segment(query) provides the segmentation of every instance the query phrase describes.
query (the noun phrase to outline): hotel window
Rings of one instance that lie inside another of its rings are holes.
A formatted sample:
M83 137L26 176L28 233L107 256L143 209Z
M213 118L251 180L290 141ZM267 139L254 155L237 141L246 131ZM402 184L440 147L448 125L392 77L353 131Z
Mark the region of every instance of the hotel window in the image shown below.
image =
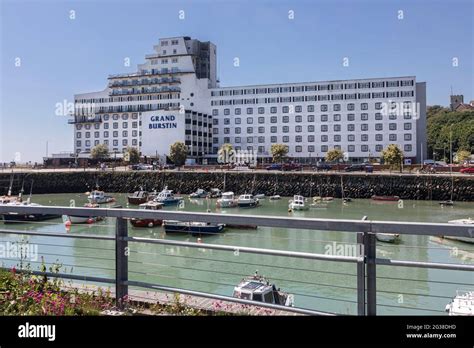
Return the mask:
M122 128L128 128L128 122L123 122L122 124Z
M412 151L412 145L410 144L405 144L404 147L404 151L408 151L406 152Z
M113 137L118 137L118 131L114 131L113 133Z
M258 117L258 123L261 124L265 123L265 118L263 117Z
M306 141L310 142L314 142L315 140L315 136L314 135L310 135L306 138L309 139Z
M288 133L289 131L289 126L284 126L283 125L282 130L284 133Z
M103 116L103 120L106 121L110 120L109 119L109 115L107 114L106 114Z
M295 137L295 142L302 142L303 139L302 136L299 135Z
M225 143L230 143L230 137L225 137L223 138L224 142Z
M295 108L295 112L299 113L302 112L302 106L296 106Z
M412 139L412 135L408 133L406 134L404 134L404 140L407 141L411 141Z
M321 125L321 132L327 132L328 130L328 126L326 125Z
M340 142L341 140L341 136L339 135L334 135L334 142Z
M348 152L355 152L355 146L353 145L348 145Z
M315 126L313 125L309 125L307 129L308 129L308 132L314 132L315 130Z
M236 123L234 124L241 124L241 118L235 118L234 122Z
M251 117L247 117L247 124L253 124L253 118Z
M301 115L297 115L296 117L295 115L295 122L302 122L302 116Z
M240 115L241 113L241 109L240 108L236 108L234 111L235 115Z
M122 114L122 118L123 120L127 120L128 118L128 114Z
M378 110L382 109L382 103L381 102L377 102L376 104L375 102L375 109Z
M375 146L375 150L376 152L380 152L383 151L383 145L378 144L378 145Z
M168 59L162 59L161 62L161 64L167 64L168 63ZM164 54L166 54L165 52Z
M103 135L105 138L109 137L109 132L108 131L104 131Z
M113 129L118 129L118 122L114 122L113 125Z
M270 109L270 113L277 113L277 107L271 107Z
M355 114L347 114L347 121L354 121L355 119Z
M253 143L253 137L247 137L247 138L246 142L249 143Z
M270 132L273 133L277 133L277 127L275 126L271 126L270 128Z
M399 82L397 81L387 81L386 83L386 87L397 87L399 86Z
M328 142L328 136L326 135L322 135L321 138L321 142Z
M361 130L364 131L368 131L368 124L361 124Z
M282 112L285 113L289 113L289 107L287 106L283 106L282 108Z
M369 150L368 145L361 145L361 152L368 152Z
M326 145L322 145L321 148L321 152L327 152L328 150L328 146Z
M308 152L315 152L315 148L314 145L309 145L308 148Z
M107 146L109 145L109 141L107 140L105 140L103 141L104 145L108 145Z
M341 131L341 125L339 124L335 124L337 125L333 125L333 129L336 133L337 132Z
M225 110L224 108L224 115L230 115L230 109L226 108Z
M133 122L132 123L132 128L137 128L138 127L138 123L135 121Z
M289 123L289 116L283 116L282 118L282 122L285 123Z
M362 83L358 83L358 88L370 88L370 82L364 82Z
M86 138L90 138L90 132L86 132L85 135Z
M76 142L76 147L81 147L81 142L82 141L78 140Z
M101 128L100 127L100 124L96 123L95 125L94 123L94 128L97 129Z
M128 140L127 139L123 139L122 141L122 145L125 146L129 145L128 144Z
M265 127L258 127L258 133L265 133Z
M395 134L389 134L389 141L396 141L397 139L397 135Z
M307 117L307 121L310 122L314 122L315 118L314 115L308 115Z
M375 113L375 120L382 120L383 118L381 113Z
M369 138L367 134L362 134L361 137L361 141L365 141L364 142L368 141L368 137Z
M282 140L284 143L288 143L289 141L289 136L284 136L283 135Z
M355 140L355 135L351 134L349 134L347 139L348 139L349 142L354 142Z
M384 82L382 81L380 82L372 82L372 88L383 88L384 86Z
M95 140L94 143L95 146L99 145L100 141L99 143L99 140Z
M278 122L277 117L278 116L271 116L270 118L270 122L273 123L277 123Z
M247 114L253 114L253 108L247 108Z
M133 139L132 141L132 145L135 146L137 145L137 139Z
M258 114L264 114L265 112L265 108L263 107L258 107Z
M379 123L375 124L375 129L376 131L380 131L383 130L383 125L382 123Z
M91 128L90 124L86 124L85 127L85 129L89 130Z
M265 151L265 147L263 146L258 146L258 153L264 153Z
M234 130L235 134L240 134L241 132L241 128L239 127L235 127Z
M253 127L247 127L247 132L248 134L252 134L253 132Z
M368 110L368 103L362 103L360 104L361 110Z
M411 130L412 128L412 124L410 123L404 123L404 130Z
M295 151L299 153L300 152L302 152L302 146L299 146L299 145L295 147Z
M397 124L395 123L389 123L389 130L396 130L397 128Z
M321 122L325 122L328 121L328 115L321 115Z
M178 58L172 58L171 62L174 63L178 63Z
M166 41L161 41L161 46L168 46L168 43L170 42Z
M219 112L219 110L217 109L213 109L212 112L213 117L214 116L218 116Z
M235 137L235 142L237 143L241 143L241 137Z
M314 112L315 108L314 109L314 105L308 105L307 108L307 112Z
M295 126L295 132L302 132L302 126L298 125L299 126Z
M412 117L411 113L409 112L404 112L404 119L411 119Z
M340 111L341 109L341 105L339 104L334 104L333 107L333 111Z
M76 129L79 130L83 129L82 128L82 125L78 124L77 126L76 124Z
M230 118L224 118L224 125L229 125L230 123Z
M355 131L355 125L353 124L347 124L347 130L350 131Z
M95 138L99 138L100 136L100 132L96 131L95 133L94 131L94 136Z
M347 109L348 111L352 111L355 110L355 105L354 103L351 103L347 104Z
M339 114L334 114L333 116L333 120L336 121L341 121L341 115Z
M123 131L122 133L122 137L127 137L128 135L128 131Z
M224 128L224 134L230 134L230 128Z
M119 119L119 115L117 114L113 114L113 120L118 120Z
M367 121L368 119L368 113L362 113L361 116L361 121Z
M138 136L138 132L135 130L132 131L132 136L134 137Z
M213 125L217 125L220 123L218 121L220 120L217 119L213 119Z
M277 141L277 136L271 136L270 139L271 144L272 143L276 143L278 140Z
M324 112L327 111L328 111L328 105L322 104L320 107L320 111Z
M383 134L376 134L375 136L375 140L378 141L383 141Z

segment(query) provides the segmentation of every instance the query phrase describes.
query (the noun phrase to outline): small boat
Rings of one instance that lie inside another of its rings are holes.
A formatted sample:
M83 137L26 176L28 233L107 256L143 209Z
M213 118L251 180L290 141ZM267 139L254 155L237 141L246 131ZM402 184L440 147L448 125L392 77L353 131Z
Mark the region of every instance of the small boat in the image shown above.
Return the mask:
M443 206L454 206L454 202L451 200L447 200L439 202L440 205Z
M451 316L470 316L474 315L474 291L461 291L457 290L456 295L450 303L446 305L445 310Z
M399 241L400 237L400 235L399 234L387 233L376 233L376 239L381 242L392 243Z
M197 190L189 195L189 197L193 199L198 198L206 198L208 196L208 192L202 189L197 189Z
M222 197L222 193L220 189L216 188L211 188L211 189L208 196L210 198L218 198Z
M161 226L163 221L160 219L148 219L132 218L131 217L130 222L134 227L150 227ZM151 201L144 203L140 204L139 209L142 210L150 210L154 211L158 210L162 208L163 204L158 202L152 201Z
M453 240L459 241L467 243L474 243L474 237L451 236L449 236L445 235L447 236L443 236L443 238ZM453 224L470 225L474 225L474 220L470 218L466 218L468 219L460 219L452 220L448 221L448 223Z
M398 196L382 196L374 195L370 198L373 200L378 201L399 201L400 197Z
M58 214L25 214L13 212L8 213L4 213L3 216L4 223L27 222L33 222L42 221L59 218L62 216ZM38 207L42 206L40 204L32 203L28 200L24 202L17 201L11 202L6 204L6 206L21 206Z
M96 222L101 221L105 219L105 217L101 216L84 216L70 215L66 215L65 218L73 224L90 224ZM99 205L95 203L87 203L83 205L86 208L99 208Z
M204 234L215 234L219 233L223 231L225 226L224 224L214 224L203 222L186 222L171 220L166 220L162 222L166 233L189 233L197 235Z
M260 200L263 199L265 199L265 194L257 194L255 195L254 196L254 197Z
M254 276L247 277L241 280L239 284L234 288L233 295L234 298L279 305L290 307L294 307L294 295L278 290L275 285L270 283L267 279L255 272Z
M307 210L308 208L308 206L306 206L304 197L300 195L295 195L292 200L289 201L289 207L288 205L289 210Z
M325 202L330 202L334 200L334 197L322 197L322 201Z
M143 203L146 203L149 199L149 193L146 191L136 191L132 194L130 194L127 196L128 202L129 204L134 205L139 205Z
M352 202L352 198L346 197L342 199L343 203L347 203Z
M271 200L280 200L281 198L281 196L279 195L273 195L268 198Z
M234 196L234 193L232 192L223 192L221 198L217 200L217 207L222 208L229 208L236 207L238 206L237 201Z
M166 186L154 199L155 202L163 203L164 206L174 205L178 205L184 199L181 197L175 197L172 190L168 190Z
M105 204L115 202L115 198L109 195L106 195L104 191L94 190L89 194L88 199L91 203L101 204Z
M315 209L327 209L328 207L328 206L327 202L326 202L317 201L310 204L310 208Z
M226 227L230 228L239 229L256 229L259 227L256 225L238 224L226 224Z
M240 195L237 202L238 206L242 208L250 208L257 207L259 204L259 200L252 195L250 194L242 194L244 195Z

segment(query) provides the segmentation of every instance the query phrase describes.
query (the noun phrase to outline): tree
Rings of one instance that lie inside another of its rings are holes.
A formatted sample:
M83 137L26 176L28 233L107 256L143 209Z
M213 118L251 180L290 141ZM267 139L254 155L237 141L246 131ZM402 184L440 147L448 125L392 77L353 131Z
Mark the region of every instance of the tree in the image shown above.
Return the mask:
M105 144L99 144L95 146L94 146L91 151L91 158L96 159L105 159L109 157L109 150L107 145Z
M344 154L342 150L340 149L338 149L334 148L336 149L331 149L327 152L326 157L326 161L331 162L338 162L342 159L344 158Z
M401 149L395 144L391 144L386 147L387 148L382 151L381 156L381 157L384 161L384 163L390 165L390 169L400 169L400 173L402 169L402 163L404 156L404 155Z
M170 146L170 154L169 156L170 158L176 166L180 166L184 164L186 160L187 156L188 150L186 146L183 142L176 142Z
M462 150L458 150L455 157L457 162L458 163L462 163L467 160L470 159L471 153L470 151Z
M133 147L127 147L127 148L124 153L124 157L125 161L130 163L131 164L136 164L140 162L140 154L137 148Z
M233 148L232 144L228 143L224 143L220 148L218 152L218 162L221 163L228 163L233 161L234 157L235 156L231 156L232 154Z
M285 159L288 153L289 149L287 145L281 144L272 144L271 147L271 151L273 159L273 162L280 163Z

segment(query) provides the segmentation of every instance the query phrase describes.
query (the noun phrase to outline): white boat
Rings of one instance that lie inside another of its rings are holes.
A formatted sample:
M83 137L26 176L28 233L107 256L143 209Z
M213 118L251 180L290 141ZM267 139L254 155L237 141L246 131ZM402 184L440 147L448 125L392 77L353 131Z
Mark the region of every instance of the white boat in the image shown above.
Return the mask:
M66 215L65 218L66 221L70 221L73 224L80 224L93 223L99 221L101 221L105 219L105 217L99 216L82 216L70 215ZM86 208L99 208L99 205L95 203L87 203L83 205Z
M242 194L244 195L240 195L237 202L238 206L241 207L246 208L255 207L259 205L259 199L250 194Z
M295 195L292 200L289 201L289 207L287 207L291 210L307 210L308 208L308 206L306 206L304 197L300 195Z
M399 234L387 233L376 233L376 239L381 242L391 243L395 243L396 242L400 239L400 235Z
M256 194L254 197L260 200L263 199L265 199L265 194Z
M232 192L224 192L223 194L222 192L222 197L217 200L217 206L221 208L228 208L237 207L238 205L238 203L234 196L234 193Z
M474 243L474 237L451 236L450 236L445 235L447 236L443 236L443 238L453 240L469 243ZM447 222L453 224L468 225L474 225L474 220L470 218L466 218L468 219L461 219L451 220Z
M191 193L189 197L192 198L206 198L208 196L208 192L203 189L198 189L193 193Z
M286 306L290 307L294 307L294 295L278 290L275 285L270 283L267 279L255 272L255 275L242 279L240 283L234 288L233 297L241 299L259 302Z
M268 198L271 200L280 200L281 198L281 196L279 195L273 195Z
M220 198L222 195L222 193L220 189L216 188L211 188L211 189L208 196L210 198Z
M456 295L450 303L446 305L445 310L451 316L470 316L474 315L474 291L461 291L457 290Z
M91 202L89 203L104 204L114 202L115 202L115 198L109 195L106 195L104 191L94 190L89 194L88 199Z
M173 205L177 205L184 199L181 197L175 197L172 190L168 190L166 186L154 199L155 203L156 202L162 203L165 206Z

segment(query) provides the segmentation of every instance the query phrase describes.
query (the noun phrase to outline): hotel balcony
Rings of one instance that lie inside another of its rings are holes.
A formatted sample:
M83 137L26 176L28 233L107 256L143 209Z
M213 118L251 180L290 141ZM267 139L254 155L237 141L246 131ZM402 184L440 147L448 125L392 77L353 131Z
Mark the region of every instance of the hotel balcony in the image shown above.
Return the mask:
M139 72L135 73L123 74L117 74L109 75L107 79L125 78L129 78L136 77L145 76L166 75L180 73L178 74L189 73L194 73L194 71L187 71L181 70L177 68L173 68L171 69L161 69L143 70Z
M143 79L139 81L116 81L108 83L109 87L121 87L134 86L147 85L164 84L179 83L182 81L178 78L173 77L171 78L165 78L157 79L159 78L151 79Z
M160 93L181 92L181 89L178 87L165 87L167 86L160 88L143 88L136 90L132 89L120 91L118 90L114 90L109 94L112 96L126 95L147 94Z
M96 115L84 116L80 115L82 116L75 116L74 119L70 119L68 120L68 124L85 123L93 123L102 122L102 118L100 115Z

